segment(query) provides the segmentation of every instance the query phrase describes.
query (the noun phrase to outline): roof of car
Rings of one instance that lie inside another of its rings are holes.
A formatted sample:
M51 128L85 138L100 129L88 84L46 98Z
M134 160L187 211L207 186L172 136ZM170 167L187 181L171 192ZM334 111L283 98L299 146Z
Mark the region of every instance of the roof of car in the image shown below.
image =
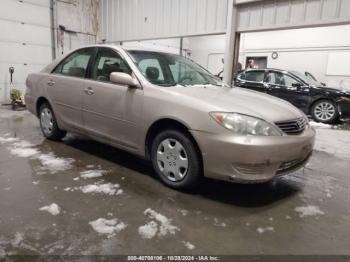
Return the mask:
M172 53L164 51L157 50L156 48L152 49L153 48L148 48L140 47L136 45L133 46L133 45L128 46L116 44L117 43L102 43L100 44L95 44L83 47L81 48L90 47L104 47L113 48L122 49L126 51L137 51L154 52L161 53L172 54Z
M261 70L259 71L266 70L278 71L283 72L291 72L291 71L283 69L271 68L258 68L254 69L246 69L242 71L248 71Z

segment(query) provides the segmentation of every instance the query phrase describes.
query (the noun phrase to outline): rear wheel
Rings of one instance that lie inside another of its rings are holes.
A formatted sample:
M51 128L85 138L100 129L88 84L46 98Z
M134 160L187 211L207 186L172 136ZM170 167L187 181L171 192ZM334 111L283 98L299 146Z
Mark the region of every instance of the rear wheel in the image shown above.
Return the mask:
M186 190L195 187L199 182L201 178L201 161L195 145L192 141L189 136L178 130L164 130L157 134L153 141L151 149L151 158L153 166L158 176L164 184L175 189Z
M312 116L315 121L329 124L334 123L337 119L339 114L336 106L332 101L328 100L320 100L315 103L312 107L311 112Z
M41 130L44 136L49 139L52 140L59 140L65 136L66 132L62 130L59 129L54 113L50 105L46 102L44 102L40 107L39 116L40 120L40 124Z

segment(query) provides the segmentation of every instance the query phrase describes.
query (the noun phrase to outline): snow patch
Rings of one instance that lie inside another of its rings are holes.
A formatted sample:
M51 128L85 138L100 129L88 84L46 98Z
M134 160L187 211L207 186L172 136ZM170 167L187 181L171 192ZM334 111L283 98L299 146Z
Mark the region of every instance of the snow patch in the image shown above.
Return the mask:
M308 205L310 206L303 206L297 207L296 206L295 211L301 214L298 216L302 217L309 216L323 215L326 214L322 211L320 209L318 206Z
M80 176L85 179L92 178L102 177L102 176L108 172L109 171L103 170L87 170L89 171L84 171L80 173Z
M176 210L182 214L182 216L187 216L189 212L188 210L182 209L178 209Z
M74 159L68 158L63 158L57 157L52 153L48 153L50 154L40 154L38 157L44 169L45 169L51 172L50 173L54 174L58 172L67 170L71 168L72 168L72 164L74 161Z
M336 129L337 127L338 126L334 126L329 124L326 124L322 123L311 121L309 123L311 126L316 128L316 129L320 128L321 129Z
M123 230L127 227L127 226L128 225L123 222L119 222L118 224L118 219L114 218L109 220L104 218L98 218L98 219L94 221L90 221L89 223L95 231L99 233L100 234L104 234L108 236L109 237L111 237Z
M108 183L104 184L97 184L87 185L80 188L83 193L102 193L110 195L119 195L123 193L123 192L122 188L121 190L119 184L115 184Z
M15 147L26 148L30 147L34 147L35 146L31 143L25 140L20 140L22 141L19 141L13 144Z
M222 227L226 227L226 223L222 222L220 223L218 219L216 218L214 218L214 226Z
M187 241L183 241L184 244L187 249L191 250L195 249L195 246L191 243Z
M154 221L153 220L144 225L139 227L138 231L141 237L145 239L151 239L156 236L158 229L158 224Z
M50 214L55 216L59 214L61 209L60 208L57 204L53 203L50 205L39 208L41 209L38 210L42 211L46 211L50 213Z
M6 143L10 143L15 142L19 140L18 138L8 137L0 137L0 143L2 144Z
M158 231L158 237L161 237L167 235L168 233L173 234L180 230L179 228L171 224L172 220L161 214L149 208L144 211L144 214L148 216L151 221L147 224L143 226L139 227L139 233L142 237L142 233L149 234L150 236L153 232L154 234ZM141 233L140 234L140 229L141 229ZM156 232L155 228L157 228Z
M31 157L40 153L39 152L37 149L31 148L9 148L11 154L16 156L24 158Z
M263 227L258 227L257 230L258 233L262 234L268 231L272 232L276 231L274 229L274 227L269 227L261 228Z

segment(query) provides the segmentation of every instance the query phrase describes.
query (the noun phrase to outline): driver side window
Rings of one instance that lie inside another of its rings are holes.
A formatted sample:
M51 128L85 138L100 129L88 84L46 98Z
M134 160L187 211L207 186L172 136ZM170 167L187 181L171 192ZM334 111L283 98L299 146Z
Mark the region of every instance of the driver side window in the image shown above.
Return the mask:
M95 60L95 64L93 66L91 74L91 78L98 81L106 82L110 82L110 74L114 72L118 72L125 73L131 75L132 71L128 65L119 54L112 50L106 49L100 49Z
M287 75L280 72L269 72L267 79L267 82L270 84L276 85L287 86L292 87L294 83L298 83L298 81L291 77Z

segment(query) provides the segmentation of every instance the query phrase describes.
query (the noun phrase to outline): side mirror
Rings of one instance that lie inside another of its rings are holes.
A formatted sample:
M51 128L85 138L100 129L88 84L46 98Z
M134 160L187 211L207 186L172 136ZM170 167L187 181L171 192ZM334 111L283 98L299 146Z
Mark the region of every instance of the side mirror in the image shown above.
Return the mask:
M110 74L110 80L112 83L129 86L129 87L134 88L138 88L140 85L138 81L134 78L128 74L120 72L114 72Z

